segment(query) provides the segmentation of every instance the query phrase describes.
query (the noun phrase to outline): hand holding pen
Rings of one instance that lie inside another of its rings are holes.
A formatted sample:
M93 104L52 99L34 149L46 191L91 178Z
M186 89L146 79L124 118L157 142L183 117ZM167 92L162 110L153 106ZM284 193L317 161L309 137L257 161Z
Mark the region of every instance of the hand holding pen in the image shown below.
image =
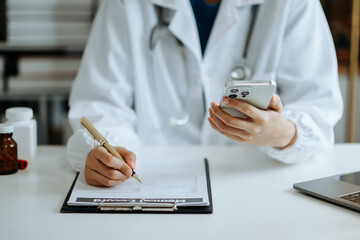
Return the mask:
M118 147L112 147L106 140L93 126L85 117L80 120L82 126L99 142L101 146L95 148L91 151L86 160L85 169L85 178L88 184L98 186L113 186L123 182L132 176L140 182L140 180L134 171L136 158L135 154L129 151L124 148Z

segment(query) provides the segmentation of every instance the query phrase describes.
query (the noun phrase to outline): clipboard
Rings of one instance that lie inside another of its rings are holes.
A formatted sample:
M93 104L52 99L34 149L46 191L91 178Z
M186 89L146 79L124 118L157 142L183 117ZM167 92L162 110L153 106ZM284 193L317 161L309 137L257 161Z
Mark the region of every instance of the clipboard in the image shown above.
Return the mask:
M73 182L65 199L60 211L62 213L122 213L139 214L153 213L164 214L168 213L173 214L211 214L213 210L212 196L211 189L209 167L208 160L204 158L205 165L206 179L209 202L209 206L177 206L175 202L162 202L154 201L143 199L131 199L114 202L99 203L99 206L69 206L67 203L74 187L77 179L79 175L79 172L77 173Z

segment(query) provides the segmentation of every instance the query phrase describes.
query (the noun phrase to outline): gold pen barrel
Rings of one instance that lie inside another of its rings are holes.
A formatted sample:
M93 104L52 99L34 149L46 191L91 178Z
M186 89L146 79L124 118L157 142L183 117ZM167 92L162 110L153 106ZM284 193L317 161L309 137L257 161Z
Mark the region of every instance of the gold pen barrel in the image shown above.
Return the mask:
M101 142L105 140L105 139L97 130L85 117L82 117L80 120L81 125L85 127L92 136L102 145Z
M118 158L125 163L124 159L121 156L116 150L115 148L110 145L107 141L98 131L85 117L80 118L80 122L89 132L100 144L100 145L104 147L113 155Z
M121 157L121 156L116 150L114 147L112 147L105 139L105 143L103 145L110 153L124 162L126 161Z

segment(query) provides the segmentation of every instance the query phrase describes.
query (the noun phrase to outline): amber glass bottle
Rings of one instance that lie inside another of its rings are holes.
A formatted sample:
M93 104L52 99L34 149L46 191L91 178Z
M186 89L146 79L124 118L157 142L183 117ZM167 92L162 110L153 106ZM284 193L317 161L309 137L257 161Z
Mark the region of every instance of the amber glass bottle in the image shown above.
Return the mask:
M0 124L0 175L4 175L11 174L17 172L18 168L18 167L17 160L18 162L17 153L17 145L15 141L14 141L12 137L14 129L12 125L10 124Z

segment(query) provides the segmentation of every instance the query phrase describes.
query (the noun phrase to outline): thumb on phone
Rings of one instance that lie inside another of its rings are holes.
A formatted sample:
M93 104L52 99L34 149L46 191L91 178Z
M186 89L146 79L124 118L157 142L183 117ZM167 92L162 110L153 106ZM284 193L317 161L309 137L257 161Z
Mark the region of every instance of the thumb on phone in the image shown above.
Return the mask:
M269 104L268 109L278 112L282 112L283 110L283 106L281 102L281 100L279 96L275 94L273 94Z

